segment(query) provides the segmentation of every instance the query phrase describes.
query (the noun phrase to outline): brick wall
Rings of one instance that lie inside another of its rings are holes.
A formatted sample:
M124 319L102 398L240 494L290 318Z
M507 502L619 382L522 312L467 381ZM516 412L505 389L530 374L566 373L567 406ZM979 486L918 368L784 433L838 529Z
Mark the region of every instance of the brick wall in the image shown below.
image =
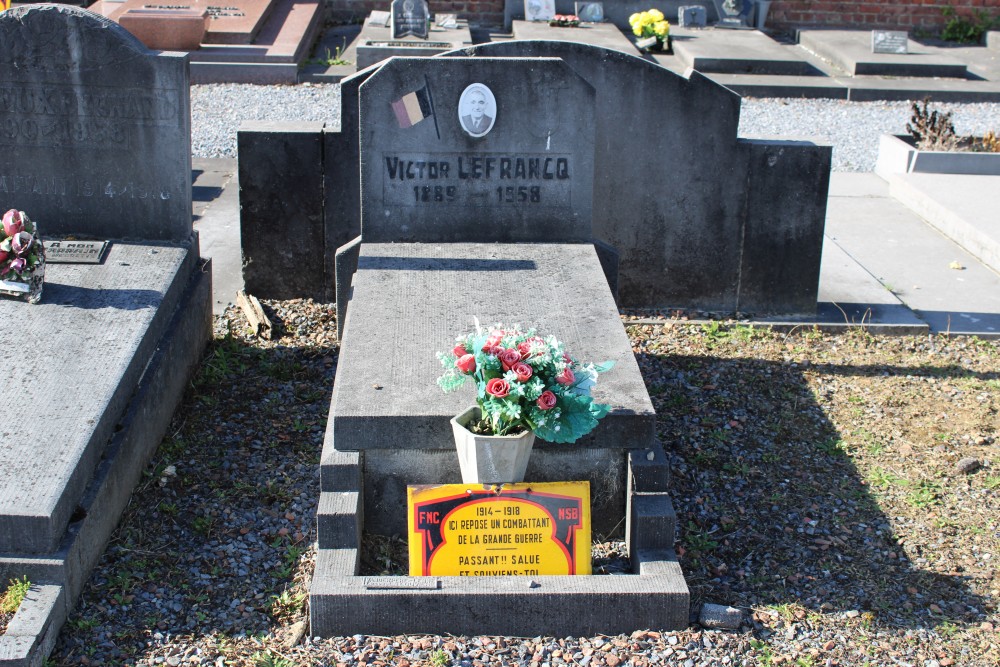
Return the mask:
M433 14L442 13L455 14L462 18L468 19L471 25L492 26L502 26L504 19L504 0L429 0L428 4ZM389 10L390 0L328 0L329 18L334 21L361 21L373 10Z
M841 26L863 28L886 28L908 30L916 28L938 30L948 21L942 11L947 7L952 6L958 15L971 17L975 11L984 11L990 16L1000 16L1000 0L955 0L951 2L940 0L850 0L843 2L833 2L829 0L773 0L768 15L768 25L778 27L805 26Z
M768 16L768 27L824 26L837 27L912 29L940 30L947 20L942 11L945 7L952 6L959 15L970 16L979 9L994 17L1000 17L1000 0L849 0L845 2L836 2L829 0L773 0ZM503 24L504 0L429 0L431 12L452 13L468 19L472 25L499 26ZM328 0L331 19L338 21L359 21L374 9L388 10L388 0ZM651 0L650 6L664 4ZM604 0L606 6L616 0ZM667 1L671 8L678 3ZM690 4L696 4L699 0L693 0Z

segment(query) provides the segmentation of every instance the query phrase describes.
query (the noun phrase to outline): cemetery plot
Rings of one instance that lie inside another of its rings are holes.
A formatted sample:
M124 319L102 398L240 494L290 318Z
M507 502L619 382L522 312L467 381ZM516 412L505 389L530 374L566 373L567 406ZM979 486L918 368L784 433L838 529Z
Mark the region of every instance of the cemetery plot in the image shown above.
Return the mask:
M936 53L916 42L908 41L906 53L873 51L874 38L870 32L831 30L805 30L800 33L801 45L846 71L850 76L873 75L915 77L947 77L965 79L968 75L966 65L953 57Z
M15 408L17 418L4 421L0 451L0 578L23 572L34 582L51 585L49 606L35 606L32 629L14 639L23 652L4 645L2 655L40 665L111 534L145 462L159 442L210 332L210 266L200 260L191 220L189 85L185 55L151 53L115 23L83 10L57 4L14 8L0 14L0 44L13 45L0 55L0 143L6 158L0 177L0 197L11 207L29 212L53 251L40 304L0 299L0 326L5 340L15 341L18 358L0 387L0 401Z
M404 56L427 57L472 44L472 39L467 20L457 20L445 27L436 23L428 27L425 19L423 36L411 34L395 34L385 17L375 15L376 20L369 19L365 22L359 35L345 51L344 55L345 59L355 63L356 69L360 70L394 56Z
M159 10L164 12L163 24L170 22L170 12L174 10L188 10L205 11L208 16L207 29L203 43L212 44L251 44L275 5L274 0L183 0L160 2L153 0L128 0L113 7L109 4L105 5L108 18L117 21L132 10Z

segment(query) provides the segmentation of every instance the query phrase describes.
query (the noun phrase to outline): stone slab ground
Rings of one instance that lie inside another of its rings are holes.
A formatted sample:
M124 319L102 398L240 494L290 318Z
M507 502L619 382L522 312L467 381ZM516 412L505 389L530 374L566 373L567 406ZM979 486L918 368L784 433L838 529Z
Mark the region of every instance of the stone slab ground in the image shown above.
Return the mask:
M810 62L806 51L793 44L783 44L756 30L695 29L675 28L671 26L671 33L674 53L685 65L705 73L716 73L803 76L825 76L824 72Z
M972 175L958 176L943 174L910 173L890 175L888 181L892 196L994 271L1000 274L1000 217L996 214L1000 209L1000 175Z

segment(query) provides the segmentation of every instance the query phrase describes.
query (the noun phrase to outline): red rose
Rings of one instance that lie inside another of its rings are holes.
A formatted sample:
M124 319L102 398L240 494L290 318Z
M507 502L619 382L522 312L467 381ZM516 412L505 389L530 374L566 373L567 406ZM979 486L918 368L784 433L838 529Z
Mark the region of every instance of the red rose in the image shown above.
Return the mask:
M503 367L504 371L509 371L515 363L521 363L521 355L516 349L502 349L498 355L497 355Z
M572 370L568 366L556 376L556 381L560 384L568 386L575 382L575 376Z
M464 344L460 343L455 346L453 350L453 354L457 357L461 358L463 356L467 354L467 351Z
M502 339L501 335L493 334L488 337L482 348L483 351L488 351L492 348L498 347Z
M497 346L493 346L488 348L484 348L488 355L495 357L498 357L503 350L503 348Z
M489 380L486 387L486 392L491 395L497 398L503 398L507 396L509 392L509 383L501 378L494 378Z
M8 258L9 254L8 252L1 250L0 251L0 262L3 262Z
M545 390L539 397L536 402L538 407L543 410L548 410L556 406L557 398L553 391Z
M466 374L470 374L474 372L476 368L476 364L475 357L471 354L463 354L456 362L456 367L462 372Z
M531 345L530 341L524 341L518 344L517 348L521 356L521 360L527 359L530 355L530 351Z
M529 380L533 373L532 369L529 365L522 362L517 362L510 369L517 375L519 382L525 382Z

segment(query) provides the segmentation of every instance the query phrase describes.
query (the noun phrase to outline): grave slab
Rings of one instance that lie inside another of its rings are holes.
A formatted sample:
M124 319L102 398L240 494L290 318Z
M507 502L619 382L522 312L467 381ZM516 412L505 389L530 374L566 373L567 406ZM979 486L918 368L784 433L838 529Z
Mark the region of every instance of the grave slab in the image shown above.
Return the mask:
M134 35L150 49L175 50L190 50L197 49L205 36L208 20L208 12L202 9L161 9L131 8L118 17L119 24Z
M119 25L87 11L63 5L29 5L0 13L0 43L16 46L0 50L0 128L0 150L4 155L4 167L0 168L0 195L7 206L24 210L39 223L43 235L77 234L113 238L184 241L191 235L191 173L189 86L185 54L151 52Z
M157 3L153 0L126 0L114 6L109 4L105 6L108 18L120 23L127 13L139 10L152 10L170 12L184 7L189 11L206 12L208 17L204 39L205 44L251 44L269 16L275 4L275 0L171 0Z
M517 20L512 25L514 38L518 40L540 40L574 42L597 46L636 56L642 55L632 41L616 26L610 23L581 24L577 27L553 27L544 22Z
M933 228L889 194L889 185L873 174L867 174L878 194L861 197L838 197L837 205L829 208L827 232L853 259L864 267L935 332L960 334L968 332L990 337L1000 335L1000 310L1000 277L959 246ZM958 262L964 269L951 268L952 262Z
M822 72L806 60L806 53L793 45L781 44L758 30L727 30L711 28L700 30L672 28L671 33L674 54L687 66L702 72L720 73L798 76L824 76Z
M150 357L162 337L198 259L189 247L139 245L113 242L102 265L54 264L47 267L42 303L28 308L16 301L0 300L0 320L11 337L16 334L20 340L45 341L45 346L25 348L25 362L11 380L0 385L0 402L18 406L22 418L4 428L4 447L0 449L0 478L5 480L5 493L0 496L0 554L44 554L55 550Z
M908 41L909 54L887 54L871 52L871 31L845 30L801 30L799 34L799 43L805 48L846 71L850 76L867 75L910 77L946 77L964 79L967 75L967 69L964 63L952 57L938 53L913 40Z
M431 348L417 355L409 346L384 345L384 355L341 355L333 396L326 441L345 451L376 449L431 450L453 447L449 419L475 401L470 389L449 394L434 390L441 368L433 350L449 350L456 336L471 330L474 316L485 326L500 322L533 326L564 341L568 351L581 361L615 361L615 368L603 375L594 390L595 400L613 405L612 411L578 447L632 448L652 437L655 416L593 245L582 244L362 243L342 350L380 340L418 340ZM504 293L532 294L533 298L512 303L494 297ZM423 315L415 322L398 314L411 311L413 303L420 303ZM535 448L546 448L546 443L537 440ZM366 309L354 309L357 302L365 303ZM412 386L431 388L414 393Z
M431 26L426 39L410 36L394 38L390 27L383 25L375 25L366 21L360 33L344 55L346 59L354 62L359 71L393 56L414 57L427 57L472 44L472 39L467 20L461 20L456 28L444 28L435 24Z

